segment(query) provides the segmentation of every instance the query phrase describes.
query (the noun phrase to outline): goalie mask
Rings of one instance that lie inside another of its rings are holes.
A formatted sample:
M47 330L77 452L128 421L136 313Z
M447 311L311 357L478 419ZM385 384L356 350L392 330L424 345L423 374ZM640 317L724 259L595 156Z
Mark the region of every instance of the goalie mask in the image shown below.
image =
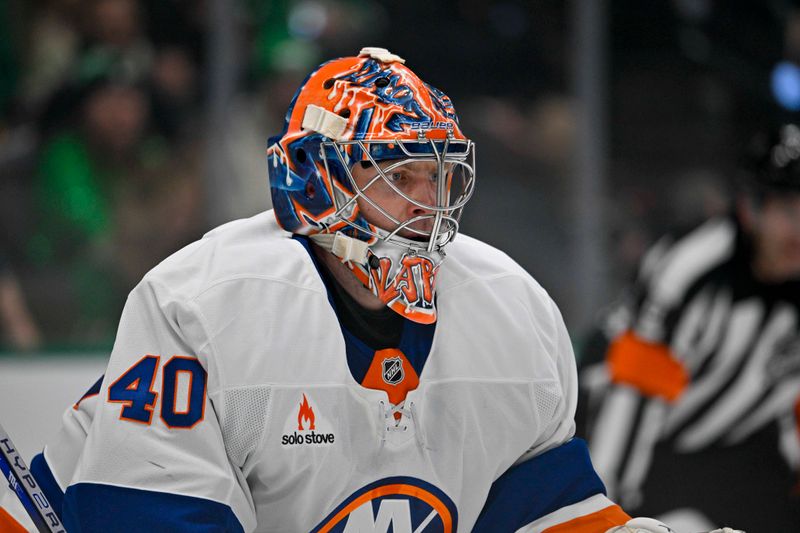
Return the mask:
M462 134L450 98L418 78L399 57L379 48L364 48L358 57L341 58L323 64L306 79L289 106L283 133L269 139L267 157L273 204L279 225L292 233L306 235L346 263L359 280L389 307L417 323L435 322L435 278L444 256L444 247L457 235L459 217L474 188L474 144Z

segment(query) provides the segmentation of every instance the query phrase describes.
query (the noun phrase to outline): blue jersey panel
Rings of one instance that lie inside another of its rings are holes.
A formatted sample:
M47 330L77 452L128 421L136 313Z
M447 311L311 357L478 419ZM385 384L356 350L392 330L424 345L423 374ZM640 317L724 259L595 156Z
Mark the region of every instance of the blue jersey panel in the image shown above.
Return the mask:
M244 531L230 507L215 501L181 495L100 484L81 483L68 487L64 500L64 521L66 529L71 533L145 531L149 533L189 532L196 533L228 532L239 533Z
M87 390L85 394L77 401L74 407L77 409L82 401L90 397L98 395L100 391L102 384L104 376L101 376L92 386L91 388Z
M576 503L596 494L605 494L605 487L593 468L585 442L579 438L573 440L511 468L493 483L485 505L472 533L514 531L562 507Z
M63 521L62 509L63 505L64 495L53 475L44 457L43 453L38 453L32 460L30 466L30 470L48 501L49 502L59 518Z

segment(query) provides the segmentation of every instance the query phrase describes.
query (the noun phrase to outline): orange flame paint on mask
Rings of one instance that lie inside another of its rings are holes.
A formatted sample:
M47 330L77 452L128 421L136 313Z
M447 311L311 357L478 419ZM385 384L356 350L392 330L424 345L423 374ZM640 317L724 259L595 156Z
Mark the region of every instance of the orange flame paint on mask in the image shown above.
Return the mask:
M401 269L393 281L388 279L391 266L391 259L384 257L380 259L380 268L371 270L372 283L376 296L386 303L392 302L402 294L404 300L411 305L421 300L426 303L432 304L436 269L430 259L418 256L404 256L401 261Z
M436 269L430 259L423 257L404 256L402 260L403 267L397 278L396 286L402 290L404 297L407 301L412 303L417 302L420 298L420 284L422 289L421 300L432 305L434 282ZM418 274L419 282L414 274Z

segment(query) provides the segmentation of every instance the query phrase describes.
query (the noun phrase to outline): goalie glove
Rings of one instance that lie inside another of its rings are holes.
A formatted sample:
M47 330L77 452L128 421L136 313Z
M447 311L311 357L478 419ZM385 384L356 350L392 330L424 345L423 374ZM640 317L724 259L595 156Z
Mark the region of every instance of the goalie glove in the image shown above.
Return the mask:
M606 531L606 533L678 533L666 525L656 519L639 517L630 520L624 525L620 526L616 526ZM744 533L746 532L725 527L726 528L717 529L708 533Z
M678 533L660 521L650 518L639 517L631 519L624 525L614 527L606 531L606 533Z

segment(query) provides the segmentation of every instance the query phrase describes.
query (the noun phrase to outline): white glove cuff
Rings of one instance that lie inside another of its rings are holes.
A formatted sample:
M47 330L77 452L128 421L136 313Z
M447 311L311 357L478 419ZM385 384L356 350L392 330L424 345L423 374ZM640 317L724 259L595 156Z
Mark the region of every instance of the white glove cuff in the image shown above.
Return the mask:
M606 531L606 533L677 533L667 525L655 519L642 517L638 517L630 520L624 525L620 526L616 526ZM710 533L746 533L743 531L725 527L709 532Z
M676 533L676 532L660 521L650 518L638 517L630 520L624 525L620 526L616 526L606 531L606 533Z

